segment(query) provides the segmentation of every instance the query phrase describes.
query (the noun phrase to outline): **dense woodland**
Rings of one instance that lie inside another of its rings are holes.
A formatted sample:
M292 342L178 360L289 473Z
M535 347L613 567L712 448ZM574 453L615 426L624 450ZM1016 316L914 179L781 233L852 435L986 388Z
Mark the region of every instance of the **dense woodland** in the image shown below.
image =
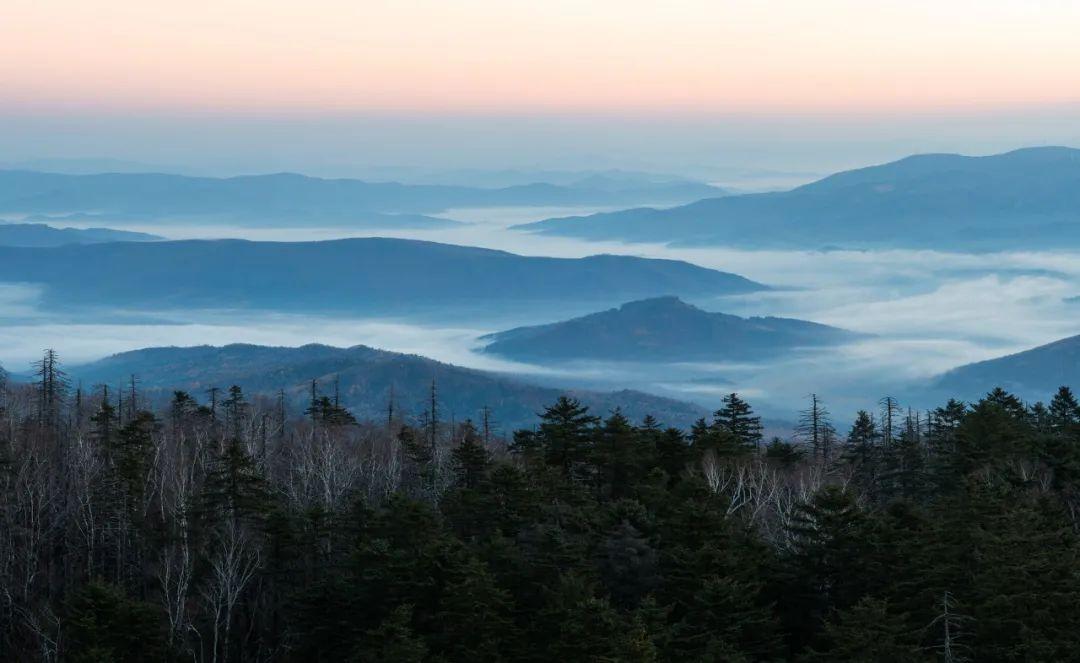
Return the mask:
M888 397L842 427L813 396L792 439L766 441L751 406L734 394L724 398L713 418L683 432L649 419L634 423L618 412L595 413L564 397L539 414L535 428L498 436L491 421L449 422L441 415L436 390L423 416L403 422L390 403L383 420L359 422L335 401L332 385L314 385L306 412L290 412L274 397L246 395L235 387L195 394L176 392L169 406L150 411L152 400L133 386L72 388L51 351L39 362L37 383L0 384L0 660L27 661L689 661L1054 661L1080 658L1080 547L1080 405L1064 387L1046 404L1029 405L998 389L976 403L948 402L932 412L910 412Z

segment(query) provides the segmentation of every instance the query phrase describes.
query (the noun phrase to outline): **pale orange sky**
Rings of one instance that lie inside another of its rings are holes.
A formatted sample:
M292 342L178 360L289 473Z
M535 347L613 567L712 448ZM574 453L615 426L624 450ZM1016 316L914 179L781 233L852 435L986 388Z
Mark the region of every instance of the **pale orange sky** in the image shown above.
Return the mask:
M0 104L9 110L277 111L546 112L836 113L929 111L1047 106L1080 101L1080 2L1061 0L903 0L774 0L770 1L512 0L231 0L171 2L148 0L4 0L0 26Z

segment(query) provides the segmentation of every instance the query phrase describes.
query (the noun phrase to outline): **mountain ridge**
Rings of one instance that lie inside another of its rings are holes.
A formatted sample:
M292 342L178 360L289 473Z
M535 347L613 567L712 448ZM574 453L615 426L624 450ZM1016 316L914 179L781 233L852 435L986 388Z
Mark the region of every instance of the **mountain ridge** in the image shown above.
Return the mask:
M167 398L173 388L200 393L208 388L240 385L247 393L273 395L283 388L293 409L305 407L313 378L327 389L336 381L342 404L360 418L382 420L392 391L399 407L414 416L422 411L434 380L441 409L460 419L478 417L482 407L490 407L497 422L509 429L534 423L536 414L562 394L571 394L602 414L620 406L633 419L652 413L672 424L688 424L706 411L697 405L631 390L611 392L558 388L538 385L512 376L462 367L413 354L398 353L360 345L343 348L315 343L297 347L256 345L239 343L222 346L166 346L137 349L111 355L95 362L69 367L69 374L87 385L124 385L133 374L141 388Z
M147 233L94 227L87 228L57 227L42 223L9 223L0 221L0 246L7 246L27 248L46 248L72 244L102 243L124 241L132 242L161 241L163 237Z
M45 287L44 296L50 303L154 308L191 307L326 311L386 311L421 305L441 307L480 303L546 301L608 301L668 293L725 295L762 291L768 287L735 274L708 269L680 261L609 255L569 258L523 256L503 251L417 240L372 237L305 242L266 242L243 240L192 240L138 243L112 243L39 248L0 247L0 282L36 283Z
M319 223L372 226L375 222L388 223L394 214L420 216L462 207L537 206L614 206L648 202L678 204L713 193L721 195L723 190L700 183L637 183L620 190L609 182L591 189L587 185L521 184L492 189L453 185L371 182L347 178L319 178L289 172L216 178L160 173L102 173L77 175L20 170L0 170L0 213L29 215L48 214L96 213L106 218L134 216L162 222L208 218L245 224L268 225Z
M484 352L520 360L575 359L632 361L640 362L751 359L775 355L801 348L835 344L859 338L859 334L817 323L781 317L742 317L721 313L708 312L669 295L624 303L619 307L549 324L517 328L483 336L489 343L483 348Z
M633 241L656 241L681 245L709 245L722 244L752 248L804 248L826 245L854 248L893 246L954 249L993 250L1021 247L1059 246L1063 241L1080 245L1080 150L1064 147L1024 148L1003 154L974 157L959 155L916 155L889 163L841 172L784 192L740 195L705 199L669 209L641 208L576 217L554 218L514 227L524 231L598 239Z
M953 368L938 376L932 382L932 387L966 398L974 398L996 387L1002 387L1025 397L1040 398L1052 393L1060 386L1069 386L1080 390L1080 335L1075 335L1018 352Z

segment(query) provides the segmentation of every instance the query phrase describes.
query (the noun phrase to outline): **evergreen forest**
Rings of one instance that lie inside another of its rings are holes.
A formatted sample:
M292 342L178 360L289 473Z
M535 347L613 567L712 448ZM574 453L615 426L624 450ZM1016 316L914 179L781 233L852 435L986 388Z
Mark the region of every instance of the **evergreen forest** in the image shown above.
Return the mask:
M750 403L735 393L719 400L715 414L684 432L649 417L633 422L619 411L594 412L565 396L537 414L534 426L505 435L485 411L464 422L444 415L433 383L428 408L419 417L403 418L388 402L385 418L360 421L339 404L332 385L314 384L306 411L289 411L283 399L224 385L201 393L149 394L137 385L81 388L70 384L55 353L45 352L33 381L0 380L0 660L93 662L180 661L231 663L272 661L435 662L1065 661L1080 659L1080 406L1068 387L1030 404L998 388L976 402L949 401L930 411L911 411L891 397L871 402L850 422L833 420L821 398L810 396L791 436L769 437Z

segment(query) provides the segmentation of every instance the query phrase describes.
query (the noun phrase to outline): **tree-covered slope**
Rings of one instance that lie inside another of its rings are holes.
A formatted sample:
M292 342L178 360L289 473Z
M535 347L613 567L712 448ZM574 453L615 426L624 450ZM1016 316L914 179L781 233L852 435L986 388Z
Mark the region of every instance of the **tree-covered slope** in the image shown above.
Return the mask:
M450 307L475 302L605 301L664 294L733 294L762 290L765 286L733 274L702 268L685 262L605 255L574 259L521 256L501 251L400 239L364 238L316 242L255 242L236 240L118 243L38 249L0 247L0 281L43 284L47 302L109 306L246 308L251 307L284 310L382 311L420 306Z
M938 378L934 386L940 390L970 398L983 394L995 387L1001 386L1027 397L1050 392L1060 386L1080 387L1080 336L1074 336L1025 351L952 369Z
M29 247L53 247L68 244L83 244L132 241L156 241L164 238L152 234L103 228L57 228L41 223L0 223L0 246Z
M200 394L213 387L241 386L246 392L273 395L284 389L290 404L301 409L310 397L311 380L316 380L322 393L338 392L341 404L359 418L379 420L385 416L392 396L400 416L417 416L427 407L433 380L437 390L437 399L446 417L478 419L486 406L501 429L527 425L539 410L565 390L532 384L506 376L451 365L415 355L408 355L359 346L344 349L317 344L294 348L234 344L221 347L208 346L147 348L123 353L70 369L73 376L87 385L104 384L123 387L134 374L141 388L164 393L175 387ZM580 391L575 395L601 413L619 408L636 419L650 413L672 424L687 425L704 413L699 406L628 390L615 393Z
M1080 404L1063 388L1043 408L998 389L970 405L951 400L920 414L886 398L881 412L833 424L818 400L795 438L766 441L752 406L734 393L721 399L714 414L683 430L588 407L573 398L553 398L519 431L493 430L440 406L429 415L356 420L326 397L305 410L232 387L210 396L180 389L158 402L144 388L68 390L55 353L44 354L36 384L0 384L0 581L8 607L0 620L0 661L111 661L439 663L511 662L744 663L806 662L1073 661L1080 646L1080 539L1077 535L1080 453ZM237 367L246 361L196 348L191 359ZM146 365L176 367L176 350L154 350ZM259 349L251 362L274 360L276 349ZM334 349L311 348L322 360Z
M744 318L728 314L707 312L670 295L627 303L617 308L553 324L514 329L485 336L487 352L524 360L567 359L591 359L648 362L706 360L745 360L771 356L798 348L837 344L859 338L858 334L830 326L796 319L769 317Z
M1080 245L1080 150L1059 147L1025 149L993 156L975 157L947 154L918 155L883 165L839 173L790 191L709 199L670 209L639 209L549 220L518 226L527 231L601 239L772 247L804 247L839 246L862 247L896 246L983 249L1008 249L1020 247L1056 247Z

